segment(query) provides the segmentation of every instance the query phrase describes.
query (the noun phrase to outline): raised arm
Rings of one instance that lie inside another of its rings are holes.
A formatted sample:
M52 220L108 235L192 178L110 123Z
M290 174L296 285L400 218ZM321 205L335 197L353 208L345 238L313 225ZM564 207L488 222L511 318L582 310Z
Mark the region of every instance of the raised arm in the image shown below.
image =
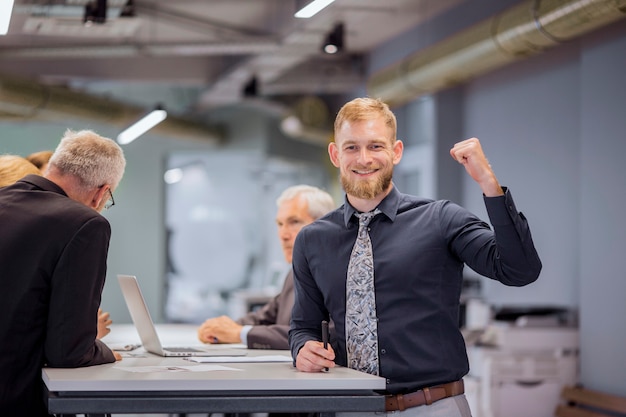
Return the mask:
M458 162L463 165L468 173L480 186L485 196L490 197L500 196L504 194L502 189L483 151L480 143L477 138L472 138L456 143L450 151L450 155Z

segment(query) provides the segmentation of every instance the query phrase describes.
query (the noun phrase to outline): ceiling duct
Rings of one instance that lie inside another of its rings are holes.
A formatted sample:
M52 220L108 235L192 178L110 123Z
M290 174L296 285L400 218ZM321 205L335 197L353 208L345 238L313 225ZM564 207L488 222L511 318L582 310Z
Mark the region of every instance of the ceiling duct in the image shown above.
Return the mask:
M75 91L66 87L45 85L28 79L23 79L1 75L0 80L0 118L8 118L12 120L20 120L65 121L70 117L91 121L123 129L145 114L145 108L133 106L115 100ZM220 140L222 136L218 129L196 121L170 115L167 119L154 128L151 132L164 136L216 142Z
M411 56L387 69L373 75L367 82L368 95L379 98L394 106L403 104L419 96L431 93L463 82L513 61L537 54L548 48L625 17L626 13L626 0L529 0L522 3Z

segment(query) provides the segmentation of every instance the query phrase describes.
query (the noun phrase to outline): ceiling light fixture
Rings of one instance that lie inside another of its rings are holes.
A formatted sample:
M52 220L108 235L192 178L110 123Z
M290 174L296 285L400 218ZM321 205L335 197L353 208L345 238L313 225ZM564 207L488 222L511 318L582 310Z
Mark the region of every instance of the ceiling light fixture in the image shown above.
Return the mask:
M243 91L243 96L246 97L254 97L258 96L258 80L256 76L253 76L248 83L244 86Z
M167 112L162 107L161 105L157 105L156 108L136 122L120 133L117 138L117 143L124 145L130 143L167 118Z
M329 5L335 1L333 0L315 0L311 1L309 0L307 4L299 9L294 15L297 18L310 18Z
M12 13L13 8L14 0L4 0L0 2L0 36L8 34L8 29Z
M98 24L103 24L106 22L107 12L107 0L93 0L88 2L85 6L84 14L83 18L83 22L87 27L95 23Z
M322 51L328 54L335 54L343 51L344 47L344 24L339 22L327 36L322 46Z

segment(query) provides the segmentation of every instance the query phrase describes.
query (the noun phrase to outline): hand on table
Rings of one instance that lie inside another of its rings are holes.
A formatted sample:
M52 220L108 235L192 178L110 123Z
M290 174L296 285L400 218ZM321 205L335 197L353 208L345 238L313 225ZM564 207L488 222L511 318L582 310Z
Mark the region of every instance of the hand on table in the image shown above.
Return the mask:
M109 312L104 312L99 307L98 312L97 329L98 327L97 335L97 339L101 339L105 336L109 334L111 330L109 327L112 323Z
M242 343L240 335L243 326L226 316L221 316L207 320L198 328L198 336L199 340L205 343Z

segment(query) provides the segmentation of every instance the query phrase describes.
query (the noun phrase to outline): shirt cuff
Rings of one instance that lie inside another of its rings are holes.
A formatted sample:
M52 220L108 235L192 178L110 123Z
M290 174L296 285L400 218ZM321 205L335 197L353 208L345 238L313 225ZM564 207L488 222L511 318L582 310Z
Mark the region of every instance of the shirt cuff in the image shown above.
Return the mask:
M483 197L490 221L493 226L501 226L513 224L515 218L519 215L511 194L507 187L502 187L505 195L493 197Z
M247 337L249 333L253 326L251 325L244 325L241 330L240 333L240 338L243 344L246 344L246 347L248 344Z

